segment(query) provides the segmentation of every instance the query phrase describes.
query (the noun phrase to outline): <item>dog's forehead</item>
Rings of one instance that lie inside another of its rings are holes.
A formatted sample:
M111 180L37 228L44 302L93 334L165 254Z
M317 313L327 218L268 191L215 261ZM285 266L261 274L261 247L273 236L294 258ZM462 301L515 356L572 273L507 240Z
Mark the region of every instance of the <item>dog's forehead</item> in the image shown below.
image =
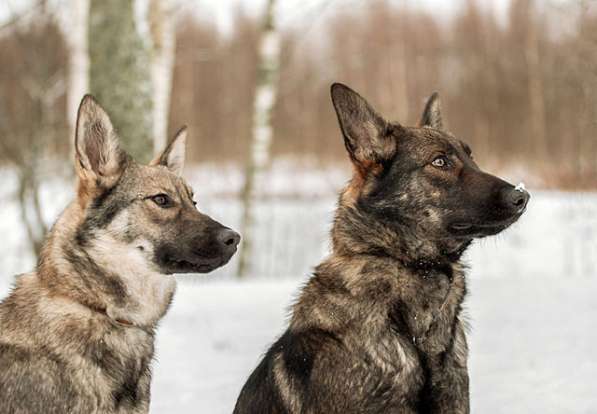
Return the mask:
M442 152L451 152L453 151L460 152L465 150L466 146L461 140L449 132L428 127L411 127L406 129L408 133L405 136L397 138L399 145L401 139L405 141L407 151L412 154L426 156L431 153Z
M135 180L141 186L148 191L169 191L183 193L193 194L192 189L185 179L173 173L164 166L152 166L138 165L134 172Z
M447 131L437 129L426 126L420 128L416 128L416 133L421 139L432 142L435 142L441 145L450 145L454 146L459 140L451 133Z

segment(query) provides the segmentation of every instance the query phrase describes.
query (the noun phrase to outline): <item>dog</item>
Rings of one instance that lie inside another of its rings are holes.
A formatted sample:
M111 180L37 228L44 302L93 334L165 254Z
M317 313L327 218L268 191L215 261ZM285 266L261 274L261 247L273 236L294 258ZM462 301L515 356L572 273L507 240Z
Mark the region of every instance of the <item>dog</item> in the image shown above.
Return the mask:
M76 198L58 218L45 242L36 271L18 277L12 293L0 303L0 414L88 414L145 413L149 412L151 367L156 326L168 309L176 289L175 273L206 273L226 264L236 251L240 235L196 210L192 189L181 177L185 154L186 128L181 129L169 143L163 152L148 165L137 164L119 145L119 140L108 115L92 97L87 94L80 104L76 126L75 147L75 166L78 178Z
M271 347L246 382L236 403L234 414L332 413L469 413L469 379L467 371L467 346L461 308L466 293L464 268L459 259L474 239L497 234L515 222L524 212L530 197L526 191L480 170L472 157L470 147L443 128L438 94L434 94L428 99L418 126L408 127L384 119L358 94L341 83L331 86L331 96L354 172L350 182L341 194L331 233L332 254L317 267L294 305L288 328Z

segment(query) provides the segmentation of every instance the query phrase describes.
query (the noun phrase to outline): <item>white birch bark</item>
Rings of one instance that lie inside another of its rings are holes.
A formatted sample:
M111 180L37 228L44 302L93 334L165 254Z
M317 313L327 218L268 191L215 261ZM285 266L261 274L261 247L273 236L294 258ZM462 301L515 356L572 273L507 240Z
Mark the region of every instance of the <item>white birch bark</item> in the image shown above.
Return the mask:
M67 93L67 117L69 125L70 136L73 137L75 129L77 110L83 95L89 91L89 71L88 36L89 0L70 0L70 18L65 27L66 37L69 44L69 71Z
M150 0L149 11L149 28L152 40L151 73L153 92L153 125L154 153L158 153L165 147L167 140L167 132L170 101L175 50L175 41L174 6L172 0Z
M270 160L270 152L273 133L271 122L271 114L277 98L281 45L280 35L275 25L275 12L276 0L268 0L259 43L258 76L253 108L253 124L252 137L245 175L245 181L242 194L243 204L243 214L241 220L241 233L243 237L243 244L240 252L238 272L239 277L245 276L250 269L249 260L251 253L253 238L253 204L262 186L264 172Z

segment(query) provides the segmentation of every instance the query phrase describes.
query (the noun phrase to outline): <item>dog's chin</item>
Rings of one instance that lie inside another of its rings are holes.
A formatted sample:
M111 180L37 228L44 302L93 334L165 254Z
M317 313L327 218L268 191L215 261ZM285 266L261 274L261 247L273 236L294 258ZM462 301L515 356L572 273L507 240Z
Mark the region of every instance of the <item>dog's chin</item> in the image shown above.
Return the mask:
M177 274L200 273L208 273L228 263L232 256L232 255L215 258L203 259L190 259L174 257L166 257L159 265L162 273L167 274Z

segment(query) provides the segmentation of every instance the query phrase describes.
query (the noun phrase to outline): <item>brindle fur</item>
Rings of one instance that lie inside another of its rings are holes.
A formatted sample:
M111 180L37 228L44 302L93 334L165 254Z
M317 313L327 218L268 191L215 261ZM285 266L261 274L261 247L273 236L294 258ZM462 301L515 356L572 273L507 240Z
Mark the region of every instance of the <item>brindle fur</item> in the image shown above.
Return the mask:
M151 366L156 325L171 303L177 285L172 273L206 272L226 263L237 248L238 235L196 210L190 188L180 176L183 164L186 130L182 129L150 166L136 164L118 145L118 140L108 116L92 97L86 96L79 109L76 137L76 167L79 179L77 197L65 210L54 225L46 242L36 272L19 276L12 292L0 305L0 414L32 414L147 413L149 409ZM171 205L159 207L157 195L168 195Z
M235 414L276 413L469 413L469 380L467 372L467 346L461 304L466 294L464 269L460 262L461 255L474 238L495 234L513 223L525 210L528 194L495 177L480 171L470 155L470 148L443 129L437 93L429 99L418 127L408 127L386 121L355 92L340 83L332 86L332 98L347 149L354 166L354 177L341 195L331 235L333 244L332 255L318 266L294 306L288 329L273 345L245 384L236 405ZM444 157L445 166L433 165L438 157Z

